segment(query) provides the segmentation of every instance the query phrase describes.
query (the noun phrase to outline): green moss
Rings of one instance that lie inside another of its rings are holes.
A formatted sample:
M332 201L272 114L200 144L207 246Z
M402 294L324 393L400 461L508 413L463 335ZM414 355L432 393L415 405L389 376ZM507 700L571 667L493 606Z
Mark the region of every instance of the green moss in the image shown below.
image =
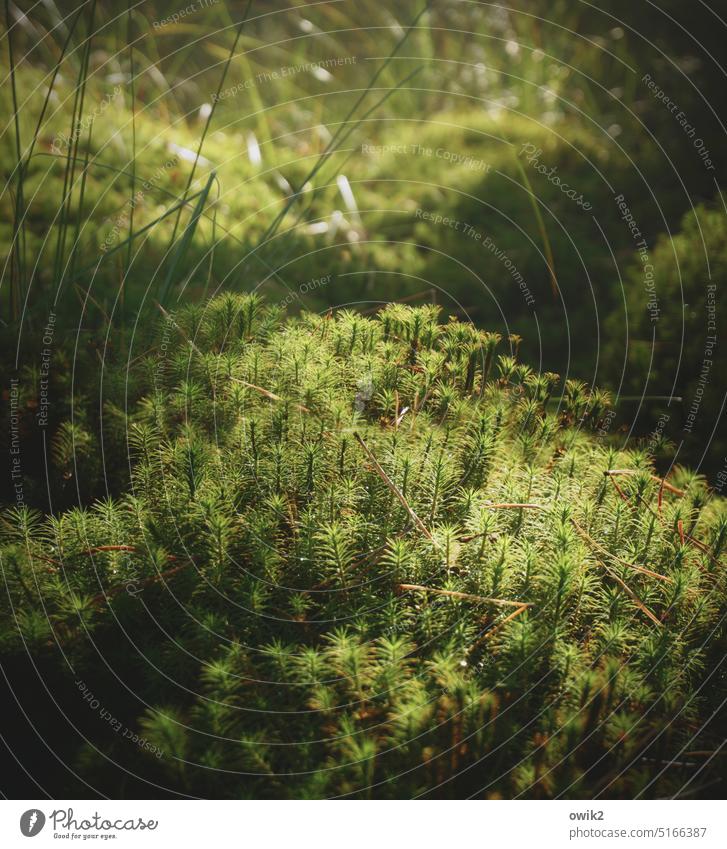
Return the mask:
M131 744L82 705L91 743L136 773L178 792L225 797L474 795L553 797L668 795L682 786L691 766L661 766L684 749L712 750L717 730L703 724L720 702L724 687L711 676L724 642L725 571L719 559L727 513L698 477L677 469L663 493L645 451L614 449L597 433L608 399L571 380L565 386L522 365L499 337L455 321L441 323L436 309L391 305L371 319L349 312L287 320L254 298L228 295L176 313L161 325L155 345L139 365L142 396L124 424L133 463L132 484L123 496L45 519L24 510L4 513L1 556L6 585L3 655L11 658L25 646L39 658L56 659L57 680L68 678L58 645L87 689L97 693L143 743ZM81 774L118 793L119 773L89 745L74 756ZM611 481L603 472L628 470Z

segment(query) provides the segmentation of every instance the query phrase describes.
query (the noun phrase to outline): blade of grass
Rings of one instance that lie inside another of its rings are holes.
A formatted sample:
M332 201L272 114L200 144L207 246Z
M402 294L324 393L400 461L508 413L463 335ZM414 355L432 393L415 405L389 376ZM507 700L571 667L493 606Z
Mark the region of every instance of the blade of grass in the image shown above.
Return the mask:
M93 122L89 126L85 153L84 166L83 166L79 196L75 235L71 250L69 277L73 279L82 226L83 218L85 192L89 161Z
M543 218L540 211L536 197L524 168L517 153L513 147L513 155L520 174L524 182L542 240L550 278L553 297L557 299L559 288L555 272L554 259L552 249Z
M131 0L127 0L127 42L129 54L130 78L131 120L132 153L131 160L129 235L131 237L134 231L134 223L136 180L136 131L135 74L132 26L133 22ZM123 334L125 326L125 299L126 281L131 269L132 261L132 242L130 237L128 243L125 270L122 280L120 298L121 329Z
M204 142L213 118L215 111L228 71L231 62L238 44L244 26L248 18L252 0L248 0L244 15L238 26L234 40L218 84L216 95L213 99L210 111L205 123L199 142L194 162L188 178L183 197L189 192L194 178ZM170 249L174 243L181 216L181 211L175 222L170 243Z
M26 164L32 158L36 142L41 130L55 82L77 24L81 17L86 3L83 3L79 9L77 14L68 30L66 38L61 49L60 55L55 64L36 126L26 157Z
M262 261L257 253L265 245L272 240L285 216L295 202L296 198L302 196L303 188L318 172L337 151L332 149L329 153L323 153L312 170L302 182L300 189L289 196L286 206L272 224L276 225L273 230L268 229L250 255ZM395 86L388 90L385 95L364 113L345 134L340 141L339 148L361 124L371 114L378 109L397 91L413 78L422 68L418 68L398 82ZM305 215L306 211L312 206L313 199L301 212L285 233L294 231ZM292 247L284 256L282 266L292 253ZM348 156L339 167L339 171L348 160Z
M15 323L19 317L19 306L22 300L22 288L23 290L25 244L23 187L22 148L18 105L12 30L9 0L5 1L5 9L10 73L16 153L17 159L17 184L15 200L13 231L14 258L11 264L10 305L10 320Z
M169 266L160 296L160 304L166 305L168 295L174 280L176 270L186 253L192 240L201 214L213 183L216 179L216 172L212 171L203 190L199 195L194 211L180 241L176 246L173 257Z
M69 221L75 171L78 154L79 137L85 99L85 94L91 47L94 31L94 22L96 6L96 0L92 0L86 39L77 82L72 110L71 125L64 177L57 238L53 280L56 292L60 291L63 275L62 268L65 251L66 235Z
M33 157L36 142L39 136L56 79L63 61L74 31L83 11L83 5L79 9L69 29L59 57L57 58L40 112L36 126L27 151L17 167L17 178L21 191L16 194L14 212L13 238L10 249L11 261L15 262L18 250L22 259L22 270L20 274L20 290L24 289L25 225L24 193L22 191L30 162ZM11 314L18 311L20 300L24 300L22 292L16 290L16 282L13 278L15 271L11 266L10 307ZM12 52L11 28L8 27L9 61L12 82L14 87L14 60ZM16 141L20 141L17 124L17 107L14 114L16 121ZM20 298L13 309L13 299L16 297ZM6 2L6 16L9 9Z
M186 206L199 197L204 190L198 193L193 195L186 200L181 200L175 204L151 222L139 229L130 237L104 252L101 258L92 264L85 267L79 270L76 276L81 277L86 273L96 269L103 258L110 256L125 248L129 239L134 240L140 237L154 227L164 219L178 211L179 208Z
M24 178L34 154L35 146L41 131L55 82L64 59L77 24L83 13L86 3L82 3L71 25L68 29L60 54L55 64L34 132L29 145L22 168ZM86 177L88 166L88 147L90 143L91 128L89 126L89 135L81 189L81 199L79 205L82 209ZM76 249L79 233L79 228L77 223L76 237L72 254L71 267L75 266ZM78 222L80 223L80 208Z

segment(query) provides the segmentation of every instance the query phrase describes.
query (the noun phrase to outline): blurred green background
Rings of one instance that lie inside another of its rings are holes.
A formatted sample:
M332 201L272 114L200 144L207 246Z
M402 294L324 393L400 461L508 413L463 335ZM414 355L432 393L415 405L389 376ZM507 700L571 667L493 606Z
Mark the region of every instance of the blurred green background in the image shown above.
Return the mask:
M134 364L144 352L151 326L166 311L224 290L257 291L290 312L348 305L368 312L386 300L434 301L485 328L518 335L521 356L535 367L610 388L614 404L611 438L643 438L666 471L673 463L694 465L721 489L727 462L720 299L727 263L727 216L720 185L725 166L725 74L722 68L727 3L609 2L604 9L578 0L551 3L405 2L224 2L56 3L7 5L2 36L2 283L0 295L7 418L2 439L23 438L27 500L47 508L51 490L55 507L112 491L125 480L124 439L113 425L135 394ZM2 499L13 500L12 480L5 476Z

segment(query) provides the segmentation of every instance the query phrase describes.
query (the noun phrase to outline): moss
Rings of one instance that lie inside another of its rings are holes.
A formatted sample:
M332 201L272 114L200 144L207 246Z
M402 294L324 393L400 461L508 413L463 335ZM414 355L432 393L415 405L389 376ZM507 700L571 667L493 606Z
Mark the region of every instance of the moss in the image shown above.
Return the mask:
M598 432L607 400L576 382L538 375L513 357L506 340L455 320L442 323L437 309L391 305L370 319L350 312L283 320L279 311L249 296L226 296L177 312L160 327L156 343L139 365L142 395L124 423L132 459L132 483L125 495L48 518L18 509L4 513L1 555L7 590L3 652L10 659L26 645L37 657L68 657L77 676L131 731L121 737L87 708L89 744L75 753L80 774L117 793L121 773L94 751L94 745L133 772L176 792L225 797L414 796L662 796L683 785L689 766L661 767L685 747L706 751L717 746L709 723L694 737L723 697L708 663L723 642L724 567L719 559L727 512L699 477L678 469L664 491L645 451L614 449ZM98 650L114 675L98 669Z

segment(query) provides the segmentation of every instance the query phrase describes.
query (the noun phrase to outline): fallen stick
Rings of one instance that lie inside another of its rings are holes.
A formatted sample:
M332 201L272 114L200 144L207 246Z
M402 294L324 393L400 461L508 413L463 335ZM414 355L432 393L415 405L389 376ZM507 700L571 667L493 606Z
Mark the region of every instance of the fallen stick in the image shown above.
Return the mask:
M196 353L201 357L204 356L198 347L175 321L171 315L157 302L157 306L165 317L170 321ZM271 400L280 401L285 401L287 400L264 388L235 377L230 376L232 380L241 384L258 392ZM311 411L302 405L292 402L297 409L307 413L311 413Z
M605 570L608 575L620 585L647 617L659 626L664 625L649 609L629 586L604 563L596 557L596 561ZM661 579L668 582L673 583L671 579L625 561L609 552L582 529L575 520L571 518L572 523L576 529L586 540L609 556L626 565L639 571Z
M487 639L491 637L496 631L508 622L511 621L527 609L527 608L532 605L523 603L512 613L502 620L493 628L487 631L484 638Z
M611 482L622 500L628 503L630 498L625 494L623 490L616 481L615 476L607 476ZM661 488L660 491L661 494Z

